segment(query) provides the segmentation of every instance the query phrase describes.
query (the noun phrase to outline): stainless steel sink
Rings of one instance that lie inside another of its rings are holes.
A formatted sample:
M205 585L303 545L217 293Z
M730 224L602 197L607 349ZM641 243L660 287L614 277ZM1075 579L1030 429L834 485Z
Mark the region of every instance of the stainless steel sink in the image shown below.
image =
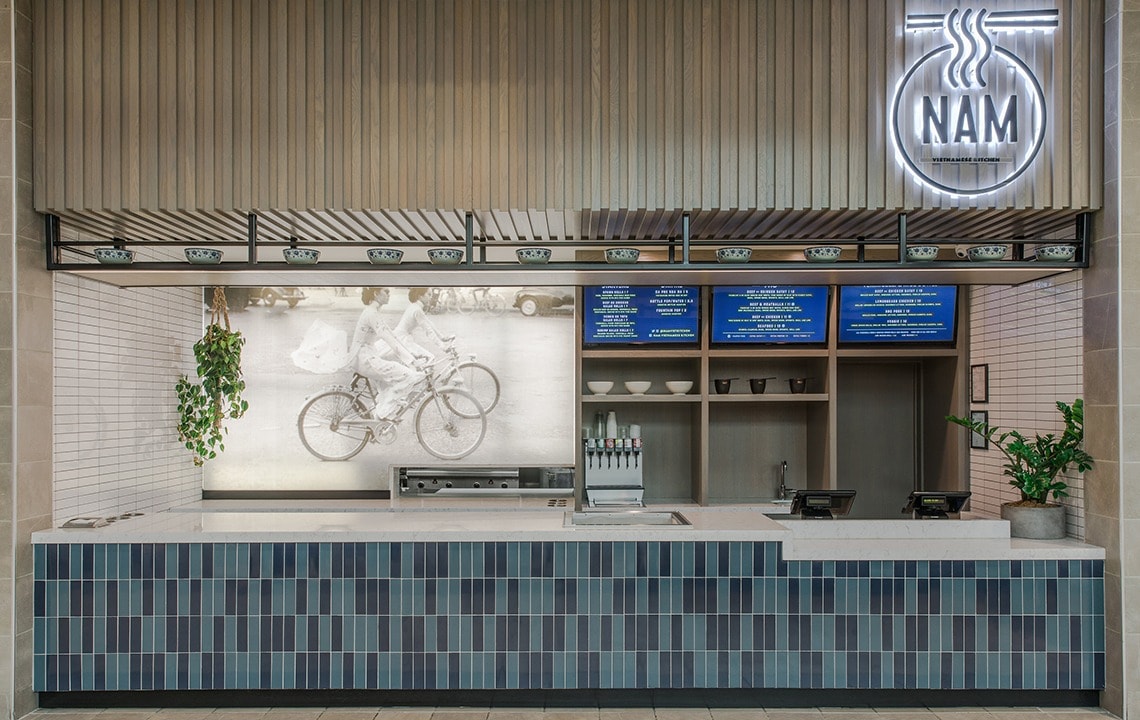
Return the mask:
M629 510L625 511L598 511L566 512L564 518L564 526L691 526L691 522L680 513L675 511L662 511Z

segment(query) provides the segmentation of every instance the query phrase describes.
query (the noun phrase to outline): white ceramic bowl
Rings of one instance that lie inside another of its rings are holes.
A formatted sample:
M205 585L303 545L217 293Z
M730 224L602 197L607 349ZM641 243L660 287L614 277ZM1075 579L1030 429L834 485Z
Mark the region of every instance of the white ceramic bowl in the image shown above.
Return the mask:
M367 257L372 264L383 264L392 265L400 263L404 253L402 250L394 248L371 248L367 250Z
M611 381L590 381L586 383L588 389L595 395L606 395L613 387L614 383Z
M319 251L307 248L298 248L290 247L282 249L283 255L287 263L309 265L317 263L320 255Z
M543 247L527 247L516 249L516 255L520 263L527 264L543 264L548 262L551 256L551 249Z
M219 250L211 248L199 248L191 247L184 250L185 257L191 264L215 264L220 263L223 253Z
M607 263L636 263L639 257L640 251L636 248L631 248L620 247L616 248L610 248L605 250L605 258Z
M666 381L665 384L666 388L674 395L685 395L693 386L693 381Z
M820 246L807 248L803 251L806 259L811 262L835 262L840 256L841 252L841 248L836 246Z
M932 261L936 259L939 251L938 246L923 245L919 246L911 246L907 248L906 253L907 259L913 261Z
M455 265L460 263L463 257L463 250L452 248L434 248L427 251L428 258L432 264L449 265Z
M1049 261L1068 261L1073 259L1076 251L1076 247L1072 245L1054 245L1038 247L1035 252L1035 256L1038 260Z
M628 392L633 395L642 395L646 393L652 385L652 381L627 381L623 383Z
M750 260L752 249L745 247L725 247L717 250L716 255L718 262L725 263L746 263Z
M96 248L93 253L98 261L103 264L123 265L130 264L133 260L134 252L129 250L117 248Z
M1005 245L983 245L969 248L967 251L967 256L970 261L991 261L1000 260L1004 258L1009 247Z

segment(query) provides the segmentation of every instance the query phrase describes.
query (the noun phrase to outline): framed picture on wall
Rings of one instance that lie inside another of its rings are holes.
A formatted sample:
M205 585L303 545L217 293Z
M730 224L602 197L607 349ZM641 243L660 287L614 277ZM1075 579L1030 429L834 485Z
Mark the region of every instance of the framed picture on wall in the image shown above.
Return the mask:
M976 432L970 432L970 445L971 449L988 449L989 441L986 436ZM970 420L975 423L988 423L988 411L972 410L970 413Z
M988 402L988 364L971 365L970 386L970 399L972 403L984 403Z

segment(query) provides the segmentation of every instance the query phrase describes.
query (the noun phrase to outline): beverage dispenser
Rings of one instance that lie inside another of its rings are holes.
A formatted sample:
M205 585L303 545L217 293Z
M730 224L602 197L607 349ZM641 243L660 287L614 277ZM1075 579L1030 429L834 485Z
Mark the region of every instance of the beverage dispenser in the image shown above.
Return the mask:
M642 440L639 425L617 426L616 413L610 411L607 416L596 415L593 429L584 440L585 452L583 477L585 492L584 502L590 507L617 506L643 507L644 503Z

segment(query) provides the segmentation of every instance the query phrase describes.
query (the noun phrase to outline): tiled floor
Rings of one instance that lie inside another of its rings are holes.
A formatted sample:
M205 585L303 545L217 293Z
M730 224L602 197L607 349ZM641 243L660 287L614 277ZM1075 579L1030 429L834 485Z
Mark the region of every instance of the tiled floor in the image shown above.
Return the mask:
M733 708L605 708L444 707L342 708L250 708L154 709L116 708L81 710L40 709L28 717L34 720L219 720L849 720L1007 720L1104 720L1115 717L1098 708L976 707L950 708L844 708L840 707L751 709Z

